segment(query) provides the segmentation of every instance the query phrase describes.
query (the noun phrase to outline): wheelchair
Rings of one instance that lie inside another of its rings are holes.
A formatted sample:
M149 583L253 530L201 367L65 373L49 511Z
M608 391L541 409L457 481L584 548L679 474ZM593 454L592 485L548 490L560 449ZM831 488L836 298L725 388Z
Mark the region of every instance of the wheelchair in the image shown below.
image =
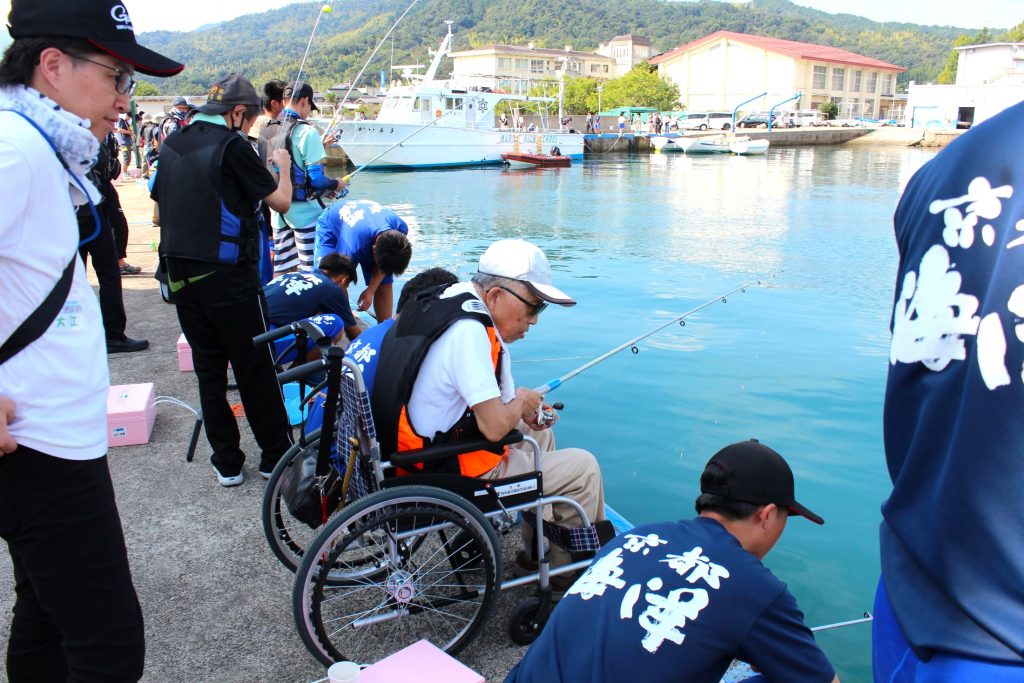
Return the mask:
M517 644L529 644L537 637L553 607L551 577L586 569L593 553L614 533L609 522L593 525L578 502L565 496L544 496L540 466L543 455L537 441L515 430L496 443L476 437L382 457L360 368L338 348L325 349L322 359L282 373L280 379L287 381L327 368L324 431L334 431L335 452L329 456L331 436L317 436L297 445L278 463L264 496L264 522L273 551L288 567L296 564L291 606L303 645L325 666L342 659L368 665L424 638L452 655L467 645L486 623L499 591L537 583L537 593L519 603L510 620L509 635ZM533 450L536 467L534 472L503 479L479 479L429 470L431 465L467 452L486 449L499 454L511 444L524 444ZM318 464L315 477L324 503L320 524L314 526L293 518L282 498L288 477L305 461L308 470L315 451ZM533 524L538 571L523 577L503 580L504 563L499 535L516 524L519 516ZM544 523L542 509L551 504L571 505L580 516L582 527L569 529ZM545 538L584 558L553 569L544 555ZM343 480L341 496L335 491Z

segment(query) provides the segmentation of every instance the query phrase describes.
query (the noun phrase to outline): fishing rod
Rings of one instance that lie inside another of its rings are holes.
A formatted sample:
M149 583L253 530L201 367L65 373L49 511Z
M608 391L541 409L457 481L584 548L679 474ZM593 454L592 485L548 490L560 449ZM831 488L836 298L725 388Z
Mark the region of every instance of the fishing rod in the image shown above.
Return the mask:
M557 388L563 383L620 352L628 348L632 350L634 354L640 351L635 345L645 339L676 323L684 327L686 318L699 311L719 301L726 303L728 297L734 293L744 291L748 287L762 284L762 280L752 280L701 304L657 327L616 347L610 351L559 377L550 381L533 390L544 395Z
M420 0L414 0L398 18L380 41L355 77L352 81L345 95L335 107L335 112L330 122L326 128L322 137L322 141L326 140L332 129L344 103L345 103L362 76L365 70L376 55L380 48L398 25Z
M828 624L810 628L811 632L817 632L841 628L873 621L873 616L869 612L865 611L862 618L847 621Z
M318 14L309 38L306 49L302 58L298 72L292 88L293 98L289 100L289 105L293 104L294 95L300 81L304 66L309 53L314 36L321 18L325 14L329 14L332 10L329 4L322 5Z

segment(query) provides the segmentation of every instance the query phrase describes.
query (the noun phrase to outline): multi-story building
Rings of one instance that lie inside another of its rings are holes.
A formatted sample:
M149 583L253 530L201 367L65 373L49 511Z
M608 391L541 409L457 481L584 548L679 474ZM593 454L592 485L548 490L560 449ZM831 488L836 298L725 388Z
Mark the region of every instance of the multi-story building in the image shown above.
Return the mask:
M613 70L613 77L619 77L628 72L639 63L649 60L653 54L651 43L648 39L637 35L628 34L615 37L607 43L601 43L596 53L615 59L615 66Z
M1024 43L991 43L958 47L958 64L955 85L910 84L907 108L907 125L920 128L967 128L986 119L1024 99Z
M495 88L511 92L525 92L524 87L531 82L556 80L563 74L568 77L588 76L601 80L606 80L615 77L616 59L592 52L574 51L569 44L563 49L536 48L532 43L525 47L495 44L486 47L451 53L453 64L452 79L464 85Z
M800 93L799 98L784 105L788 110L817 109L825 102L832 101L838 105L840 118L888 118L897 115L896 77L904 68L879 60L832 47L726 31L718 31L651 59L662 77L672 81L679 87L681 104L689 111L729 110L762 93L767 94L743 108L747 110L765 110Z

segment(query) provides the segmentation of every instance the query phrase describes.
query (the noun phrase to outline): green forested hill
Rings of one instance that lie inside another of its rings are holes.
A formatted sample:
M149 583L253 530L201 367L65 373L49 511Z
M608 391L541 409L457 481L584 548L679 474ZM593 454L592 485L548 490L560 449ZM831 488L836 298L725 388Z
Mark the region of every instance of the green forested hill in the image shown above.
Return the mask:
M524 44L560 48L569 43L576 50L591 50L617 34L634 33L650 38L656 52L663 52L717 30L729 30L834 46L907 67L901 80L933 81L941 70L957 36L975 32L953 27L875 22L850 15L832 15L792 4L786 0L754 0L747 5L713 1L681 2L662 0L421 0L395 32L367 70L362 83L375 83L391 63L428 63L427 47L436 47L445 33L444 18L455 21L455 49L466 49L492 43ZM236 70L259 84L270 78L294 79L321 3L309 2L239 18L186 33L153 32L140 35L142 43L188 64L186 70L176 78L152 80L163 92L200 94L221 74ZM318 90L353 78L372 49L411 0L345 0L334 5L334 11L321 20L304 72ZM1009 27L992 27L997 33Z

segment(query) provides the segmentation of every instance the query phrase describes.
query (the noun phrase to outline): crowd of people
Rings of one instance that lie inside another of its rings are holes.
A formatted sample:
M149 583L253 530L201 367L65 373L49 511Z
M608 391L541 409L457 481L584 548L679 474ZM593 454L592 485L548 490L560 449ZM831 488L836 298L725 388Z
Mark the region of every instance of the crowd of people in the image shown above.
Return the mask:
M585 449L557 447L542 395L514 382L508 346L524 338L550 304L571 308L577 301L554 284L549 260L539 247L524 239L499 239L485 249L469 282L439 268L426 268L403 287L395 305L394 281L413 261L408 225L395 211L369 199L345 199L345 180L325 173L322 135L306 120L317 107L309 83L271 80L260 93L237 72L218 79L198 108L178 97L166 117L125 123L136 72L166 78L185 66L137 44L128 13L118 0L12 0L9 45L0 66L0 171L10 200L0 223L0 478L0 532L12 559L16 595L6 665L10 681L138 681L144 668L142 614L132 580L106 458L107 352L144 350L148 342L128 338L120 287L127 227L113 181L130 160L119 156L141 136L160 228L159 275L192 351L213 470L222 487L241 485L247 456L227 396L229 363L260 453L256 472L267 479L293 440L275 370L282 362L303 362L312 349L293 349L289 358L251 341L269 328L307 319L355 358L364 374L384 455L451 441L468 432L496 441L515 428L533 436L543 449L544 493L573 498L594 522L604 521L604 485L597 457ZM885 446L894 491L883 507L873 662L876 681L1024 680L1024 559L1017 547L1024 520L1015 499L1024 479L1018 460L1024 381L1024 292L1020 283L1024 202L1019 154L1023 103L977 127L925 166L909 183L895 217L900 263L885 411ZM718 681L733 657L752 663L768 681L838 681L786 586L761 563L795 514L822 525L822 518L796 501L793 473L781 454L754 439L728 445L710 458L701 476L695 519L640 526L605 543L586 570L552 582L559 605L508 681ZM463 453L440 465L442 471L488 480L532 471L532 453L513 447ZM537 571L533 528L523 523L524 549L515 557L516 574ZM572 505L554 504L545 513L548 522L571 530L583 523ZM552 542L546 558L556 568L582 558ZM356 319L349 297L362 276L356 309L375 314L372 327ZM101 287L94 296L83 267L90 255ZM649 123L657 133L676 123L655 113ZM600 132L600 117L591 115L587 131Z

